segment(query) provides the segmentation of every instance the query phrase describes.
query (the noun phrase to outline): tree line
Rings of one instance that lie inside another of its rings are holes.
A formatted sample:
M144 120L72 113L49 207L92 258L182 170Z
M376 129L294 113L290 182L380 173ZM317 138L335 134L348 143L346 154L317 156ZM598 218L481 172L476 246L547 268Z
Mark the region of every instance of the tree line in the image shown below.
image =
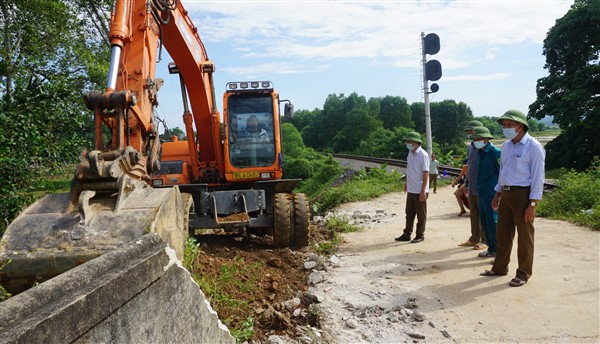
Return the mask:
M332 94L327 97L322 109L298 111L293 119L289 120L299 131L306 145L318 151L404 159L407 153L403 139L409 131L416 131L425 136L425 124L424 103L418 102L409 104L405 97L393 96L367 99L353 92L350 96ZM498 138L502 137L500 127L492 117L475 117L467 104L453 100L430 103L430 116L433 146L432 150L440 155L449 155L460 156L466 153L466 137L464 129L469 121L477 118ZM547 130L545 123L530 119L530 131L535 132Z

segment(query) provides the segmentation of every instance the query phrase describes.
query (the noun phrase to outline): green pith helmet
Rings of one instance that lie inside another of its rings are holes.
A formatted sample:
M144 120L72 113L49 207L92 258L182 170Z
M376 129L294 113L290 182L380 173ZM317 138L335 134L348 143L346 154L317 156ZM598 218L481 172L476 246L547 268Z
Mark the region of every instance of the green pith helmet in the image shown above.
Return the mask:
M475 120L471 120L467 125L464 130L466 131L471 130L476 127L481 127L484 125L479 121Z
M476 127L472 130L474 131L472 135L470 135L470 138L474 139L483 138L493 139L494 138L491 134L488 128L484 127Z
M404 141L412 141L420 143L422 143L422 141L419 133L415 132L410 132L404 137Z
M497 119L497 121L500 125L503 120L509 120L517 122L523 124L528 130L529 128L526 116L525 114L518 110L511 109L504 113L501 117Z
M472 134L468 134L467 137L469 139L473 139L474 132L476 128L486 128L482 126L475 126L470 129L471 133Z

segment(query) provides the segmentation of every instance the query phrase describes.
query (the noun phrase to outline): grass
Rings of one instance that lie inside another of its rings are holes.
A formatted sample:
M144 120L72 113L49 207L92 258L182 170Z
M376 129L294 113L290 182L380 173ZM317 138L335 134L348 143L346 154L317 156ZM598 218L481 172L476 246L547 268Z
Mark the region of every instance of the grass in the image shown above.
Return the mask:
M556 178L558 183L554 191L544 196L538 208L538 215L555 219L564 220L569 222L587 226L595 230L600 230L600 160L597 156L588 170L582 172L562 170L560 173L548 173Z
M384 164L382 167L370 169L368 173L362 169L359 174L345 183L338 187L329 187L315 199L312 200L313 206L313 210L317 213L323 213L345 203L373 199L386 193L402 191L403 185L400 181L400 175L395 171L388 173Z
M329 241L319 242L315 247L315 252L320 255L330 256L336 253L338 247L342 240L341 236L337 233L334 233L334 234L333 238Z
M326 225L326 229L337 232L341 232L346 233L361 231L361 227L354 225L350 223L347 217L343 216L332 216L327 219Z
M195 239L189 238L186 243L184 254L184 265L192 275L213 307L218 310L227 309L244 309L249 312L250 308L249 302L235 296L241 291L242 295L252 293L257 289L259 285L258 281L263 272L266 263L262 261L258 261L250 263L246 263L242 258L238 258L229 263L222 264L219 269L218 273L203 273L205 267L198 262L197 257L201 250ZM250 316L236 325L232 324L233 318L229 317L223 321L239 344L251 339L255 335L253 320Z
M249 317L244 320L239 328L234 328L229 331L235 339L237 343L245 343L250 341L253 337L255 333L254 328L254 321L252 317Z
M334 216L328 218L325 225L325 229L330 232L332 236L330 240L319 242L315 247L315 252L320 255L330 256L336 253L338 246L342 242L342 238L338 233L347 233L360 231L362 228L358 226L351 224L346 217Z

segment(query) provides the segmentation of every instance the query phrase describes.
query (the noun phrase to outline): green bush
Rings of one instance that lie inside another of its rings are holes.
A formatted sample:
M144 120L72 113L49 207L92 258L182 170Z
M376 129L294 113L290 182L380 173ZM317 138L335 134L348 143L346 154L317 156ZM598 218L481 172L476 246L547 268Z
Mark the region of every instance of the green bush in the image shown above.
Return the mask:
M313 174L313 167L309 160L304 158L300 158L296 159L292 158L293 159L287 159L284 166L284 178L289 179L295 179L297 178L302 179L306 179L310 178Z
M572 170L565 173L558 178L558 182L554 191L544 197L540 204L538 211L539 216L548 217L569 221L590 227L596 230L600 230L600 159L595 158L590 168L583 172L579 172Z
M330 155L325 156L317 155L311 162L314 172L312 177L301 182L296 191L304 193L308 195L310 200L312 199L331 186L331 183L341 175L344 170L334 158Z
M338 187L329 187L321 194L314 201L313 209L318 213L322 213L332 209L341 204L351 202L371 199L390 192L398 192L402 190L403 184L399 182L400 176L396 171L388 173L383 165L382 168L375 168L368 171L362 171L355 177Z

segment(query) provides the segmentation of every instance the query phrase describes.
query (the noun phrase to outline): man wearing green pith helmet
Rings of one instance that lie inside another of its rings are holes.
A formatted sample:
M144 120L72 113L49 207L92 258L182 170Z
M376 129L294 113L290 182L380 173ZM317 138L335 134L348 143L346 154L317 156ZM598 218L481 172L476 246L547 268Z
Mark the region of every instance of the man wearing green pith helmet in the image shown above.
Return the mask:
M467 150L467 176L465 185L467 189L469 203L471 235L468 240L461 242L459 246L472 247L476 250L480 250L486 247L487 239L485 233L481 227L478 203L479 201L477 187L478 165L478 149L475 148L472 141ZM482 122L475 120L471 120L467 125L464 130L469 139L474 132L474 128L483 127Z
M405 211L406 215L406 224L403 233L400 237L395 238L396 241L409 241L416 243L423 241L426 223L427 209L426 203L428 195L429 188L428 184L430 161L428 153L420 147L422 143L420 134L416 132L410 132L404 139L407 149L409 150L407 159L406 182L404 188L407 195ZM411 241L411 236L415 218L417 216L416 237Z
M497 121L502 127L504 136L507 138L502 147L498 182L494 189L495 195L492 201L492 208L497 209L498 214L497 235L497 254L492 268L481 273L484 276L505 275L509 273L509 265L515 232L518 237L518 247L517 251L518 265L515 277L508 283L512 287L520 287L527 283L532 274L534 251L534 220L537 203L542 197L544 181L545 152L541 144L528 134L528 125L526 115L517 110L508 110Z

